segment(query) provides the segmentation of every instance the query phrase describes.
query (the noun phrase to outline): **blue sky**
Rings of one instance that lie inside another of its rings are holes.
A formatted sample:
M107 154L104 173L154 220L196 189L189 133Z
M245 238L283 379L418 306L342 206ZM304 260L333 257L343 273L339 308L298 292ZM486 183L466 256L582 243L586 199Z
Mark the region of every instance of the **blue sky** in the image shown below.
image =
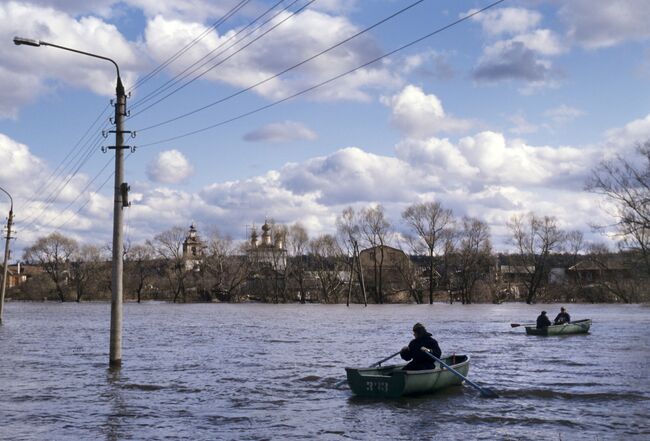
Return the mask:
M487 1L425 0L379 26L296 69L205 110L157 127L148 128L207 106L270 77L338 43L402 9L416 1L378 0L219 1L111 0L66 1L38 0L0 2L0 121L0 186L13 194L17 251L55 230L87 243L109 244L112 225L112 155L99 150L114 141L98 139L112 111L108 104L114 93L115 71L110 63L48 47L14 46L13 36L33 38L111 57L119 64L125 87L132 91L126 128L139 132L129 143L139 147L126 161L126 180L130 185L132 206L125 211L127 239L139 243L170 227L196 224L201 232L216 228L236 239L243 239L246 225L263 223L266 216L286 225L301 221L312 237L334 232L336 216L347 206L362 208L381 203L399 236L401 211L411 203L434 200L453 210L456 216L475 216L489 223L496 250L508 250L507 221L514 215L530 212L556 217L562 229L582 231L589 242L613 241L591 231L590 223L609 224L606 202L582 189L595 164L615 154L633 155L635 144L650 138L650 53L648 49L650 4L641 0L506 1L410 47L305 94L249 116L174 141L160 142L211 126L276 102L358 67L491 4ZM183 75L171 91L200 72L202 76L160 102L147 96ZM148 74L198 37L195 44L149 79ZM216 68L193 70L210 53ZM215 28L211 26L240 5L235 14ZM8 212L8 204L2 199L0 209Z

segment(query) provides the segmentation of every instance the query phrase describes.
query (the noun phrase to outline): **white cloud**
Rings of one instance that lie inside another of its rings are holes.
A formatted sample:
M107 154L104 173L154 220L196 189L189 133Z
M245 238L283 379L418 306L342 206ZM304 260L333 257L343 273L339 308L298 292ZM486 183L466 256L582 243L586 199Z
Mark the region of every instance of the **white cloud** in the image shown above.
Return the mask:
M555 124L560 125L568 123L581 116L585 113L579 109L563 104L555 108L544 111L544 115L552 120Z
M299 164L289 163L280 170L281 181L286 188L297 194L316 194L316 200L326 205L337 205L357 202L388 201L400 200L409 194L408 185L410 171L407 164L395 158L372 154L355 147L349 147L335 152L328 156L311 159Z
M11 102L5 99L0 107L0 116L14 117L21 106L34 100L37 94L53 86L45 81L52 78L69 86L80 88L87 88L98 94L113 96L115 92L116 69L109 62L51 47L44 46L38 47L18 46L9 43L0 45L0 57L3 61L0 76L3 81L0 90L5 98L9 95L17 101ZM106 23L94 16L74 18L50 7L38 6L26 3L9 2L0 4L0 16L4 25L0 28L0 40L10 42L14 36L33 38L119 60L123 81L127 84L133 84L134 78L132 71L140 66L142 57L137 56L134 48L113 25Z
M302 61L356 33L359 29L345 17L329 15L320 11L308 9L288 19L264 37L252 44L232 58L205 74L203 78L240 87L248 87L270 77ZM361 36L340 47L300 67L281 77L273 79L254 89L256 93L272 99L281 99L358 66L382 53L377 43L370 36ZM310 97L332 100L368 100L369 96L366 89L399 84L400 79L379 62L376 66L361 69L309 94ZM165 60L194 39L196 35L207 29L201 24L169 19L158 16L148 22L145 33L148 51L159 61ZM197 72L203 72L263 32L258 30L245 41L240 41L242 36L234 37L233 31L220 35L213 30L184 56L184 65L199 59L232 37L231 41L209 57L224 53ZM281 13L272 23L277 23L288 17L288 13ZM236 46L224 52L226 48L230 48L236 42Z
M45 169L44 165L40 159L32 155L27 146L12 139L0 132L0 163L8 166L0 167L0 181L4 184L14 182L31 183L32 179L43 173Z
M610 129L605 132L606 139L606 143L613 152L618 152L633 151L636 145L641 144L650 140L650 114L645 117L629 122L624 127Z
M549 29L538 29L529 33L521 34L514 37L511 41L523 43L526 48L543 55L550 56L554 56L566 52L568 48L563 45L558 35Z
M381 101L391 108L391 122L406 135L412 137L425 137L440 133L449 133L466 131L473 125L472 121L455 118L446 114L439 99L433 94L425 94L421 88L413 85L408 85L399 93L391 97L383 97Z
M244 139L248 141L255 142L285 143L290 142L303 140L308 141L316 139L317 137L316 133L301 123L293 121L285 121L278 123L272 123L244 135Z
M441 53L434 51L425 51L427 52L418 53L406 56L402 62L402 70L404 74L414 73L426 77L430 77L441 80L449 80L455 76L455 72L453 67L448 60L450 54L446 53Z
M193 168L185 156L180 152L175 149L159 153L154 160L147 166L147 175L151 181L155 182L173 184L182 182L192 175Z
M223 17L230 13L233 9L237 9L237 13L247 15L256 16L264 10L268 9L268 5L250 3L239 10L240 0L201 1L193 0L177 0L171 1L149 0L128 0L130 4L142 8L145 14L149 17L160 15L179 18L184 20L203 21L207 18L211 19L210 23L217 22Z
M538 126L528 121L522 113L517 113L508 119L514 124L514 127L510 128L509 131L514 134L519 135L533 133L537 132L539 128Z
M145 183L133 184L128 219L128 235L135 241L142 241L174 225L187 226L192 220L203 226L218 225L220 230L237 238L242 238L245 226L268 217L287 224L299 221L305 224L313 236L334 231L336 216L348 205L360 207L379 202L385 207L390 220L399 228L400 212L411 203L437 199L460 216L467 214L486 220L491 226L497 247L502 248L506 222L514 212L536 211L545 215L555 215L566 227L587 229L586 225L579 225L579 219L599 219L594 196L582 192L584 179L601 156L602 148L559 146L533 146L496 132L484 131L455 141L433 137L425 139L405 139L396 146L395 155L377 155L355 147L344 148L327 155L285 165L279 169L251 178L210 184L197 194L170 189L163 186L151 187ZM98 226L105 225L111 198L93 196L88 207L77 215L69 210L60 217L73 216L74 222L67 227L74 234L93 232L93 237L108 238L111 234ZM171 151L162 153L155 172L180 177L178 152ZM639 126L650 128L649 120L634 122L626 130ZM58 211L52 210L42 220L49 222Z
M539 12L523 8L517 8L507 7L484 12L473 17L472 20L479 22L482 26L484 32L489 35L512 34L517 34L525 32L537 26L541 20L542 16ZM468 14L476 11L471 9Z
M584 47L593 49L605 47L609 47L629 41L643 41L650 39L650 27L648 27L648 18L650 14L650 3L645 0L612 0L598 3L598 7L594 7L594 2L590 0L573 0L564 4L559 12L560 18L566 23L568 37Z

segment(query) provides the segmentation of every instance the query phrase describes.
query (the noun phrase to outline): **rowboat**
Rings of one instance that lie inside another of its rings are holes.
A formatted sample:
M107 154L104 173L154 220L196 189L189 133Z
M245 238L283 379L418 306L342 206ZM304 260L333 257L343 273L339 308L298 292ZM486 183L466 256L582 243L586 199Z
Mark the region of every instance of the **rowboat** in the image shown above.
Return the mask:
M396 398L401 396L425 394L434 392L455 385L460 385L463 380L436 362L436 368L431 370L406 371L402 369L406 364L382 366L369 368L346 368L347 380L351 390L355 395L367 397L381 397ZM466 377L469 370L470 357L466 355L453 355L441 359L448 365Z
M528 335L550 336L563 335L587 333L592 323L591 319L585 319L583 320L573 321L569 323L554 325L542 328L537 328L533 326L526 326L525 328Z

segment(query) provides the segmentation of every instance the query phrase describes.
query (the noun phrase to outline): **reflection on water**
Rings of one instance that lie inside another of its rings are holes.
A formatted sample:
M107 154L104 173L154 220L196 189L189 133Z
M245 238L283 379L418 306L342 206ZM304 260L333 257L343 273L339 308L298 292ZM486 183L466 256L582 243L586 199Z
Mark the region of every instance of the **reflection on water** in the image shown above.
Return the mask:
M590 334L560 337L526 336L523 328L510 328L510 322L529 322L537 316L542 305L387 305L383 306L267 305L210 305L125 304L123 368L108 370L109 304L8 303L0 333L0 440L175 439L211 440L316 439L409 439L608 440L644 440L650 438L650 380L646 372L650 361L650 309L636 305L571 305L571 317L594 319ZM440 343L444 354L466 353L472 356L469 378L498 392L499 399L486 399L470 386L451 388L429 396L385 400L353 397L348 389L334 387L344 376L344 366L366 366L400 349L411 337L411 325L420 320ZM560 305L543 305L545 310L556 311Z
M110 367L106 369L106 390L102 395L103 401L109 403L109 411L106 416L106 421L101 430L105 433L107 441L115 441L125 439L124 434L121 429L122 425L121 423L126 411L125 403L121 391L121 368Z

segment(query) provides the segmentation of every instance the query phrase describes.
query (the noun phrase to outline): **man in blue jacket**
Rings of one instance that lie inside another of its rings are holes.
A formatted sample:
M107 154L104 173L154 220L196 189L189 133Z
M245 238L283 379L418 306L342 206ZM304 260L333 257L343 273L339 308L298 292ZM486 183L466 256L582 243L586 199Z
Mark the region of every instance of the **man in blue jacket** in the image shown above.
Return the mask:
M415 338L410 342L408 346L403 347L399 355L405 360L410 361L402 370L426 370L435 368L435 361L428 355L421 350L422 346L428 348L433 355L440 358L441 354L441 350L437 342L421 323L416 323L413 327L413 333Z

